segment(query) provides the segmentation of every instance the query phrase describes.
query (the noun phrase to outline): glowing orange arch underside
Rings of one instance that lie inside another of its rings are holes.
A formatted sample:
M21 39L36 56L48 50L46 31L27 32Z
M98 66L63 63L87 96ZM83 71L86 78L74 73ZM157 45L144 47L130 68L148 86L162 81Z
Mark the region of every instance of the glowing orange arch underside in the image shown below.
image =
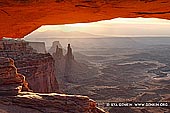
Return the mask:
M97 0L71 0L73 1L65 0L39 0L37 3L37 0L27 0L24 2L15 1L11 0L5 0L0 3L0 38L5 37L21 38L33 31L42 25L55 25L72 23L91 22L102 20L111 19L119 17L127 18L144 17L148 18L153 17L157 18L170 19L170 11L169 9L170 5L170 1L164 0L119 0L115 1Z

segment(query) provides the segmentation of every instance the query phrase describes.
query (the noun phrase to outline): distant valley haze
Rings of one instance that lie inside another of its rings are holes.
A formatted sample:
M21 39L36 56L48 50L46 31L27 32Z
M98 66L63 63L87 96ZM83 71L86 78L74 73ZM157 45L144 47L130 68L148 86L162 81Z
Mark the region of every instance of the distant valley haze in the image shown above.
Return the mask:
M153 18L116 18L116 19L100 21L96 22L86 23L68 24L62 25L46 25L39 28L25 37L25 40L32 41L43 41L46 43L47 49L50 47L53 41L60 41L64 48L66 48L67 44L70 43L73 47L73 48L76 52L76 48L91 48L92 46L98 48L102 47L115 48L141 47L145 47L148 45L169 45L170 43L170 31L169 33L170 26L170 22L169 20ZM113 40L108 40L108 39L112 39Z

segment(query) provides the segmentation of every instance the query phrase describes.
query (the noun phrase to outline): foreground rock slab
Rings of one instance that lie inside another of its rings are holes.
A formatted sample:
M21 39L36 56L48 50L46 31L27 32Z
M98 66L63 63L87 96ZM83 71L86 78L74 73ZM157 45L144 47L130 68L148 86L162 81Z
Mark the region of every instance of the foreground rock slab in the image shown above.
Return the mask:
M16 96L0 96L0 112L3 113L107 113L97 107L96 102L90 99L86 96L72 95L59 94L55 93L47 94L34 93L28 92L21 92Z
M27 91L32 91L28 88L28 84L26 80L25 81L25 76L22 75L17 72L17 69L14 64L14 60L10 58L0 57L0 113L105 113L104 111L98 108L97 107L96 102L92 100L85 96L74 95L70 95L53 93L43 94L45 93L35 93L29 92Z

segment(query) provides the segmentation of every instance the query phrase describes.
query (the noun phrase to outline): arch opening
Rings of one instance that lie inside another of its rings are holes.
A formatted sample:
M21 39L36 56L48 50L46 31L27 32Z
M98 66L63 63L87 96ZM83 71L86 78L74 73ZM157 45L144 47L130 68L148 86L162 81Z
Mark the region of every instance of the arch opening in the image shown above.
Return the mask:
M78 94L87 95L98 102L99 106L104 109L111 113L117 110L121 112L122 108L107 108L102 104L108 101L119 101L123 102L132 101L142 101L140 102L152 101L156 102L161 101L168 101L170 95L166 92L170 91L169 87L170 73L170 35L169 31L170 25L170 21L168 20L153 18L117 18L112 20L108 20L90 23L85 23L69 24L53 26L43 26L32 33L25 37L25 40L30 41L45 41L47 46L50 51L52 42L59 40L57 48L63 48L63 51L65 51L67 44L70 43L73 50L74 60L77 60L72 65L70 73L64 74L58 73L59 83L61 85L63 92L73 94ZM133 113L138 113L138 111L145 111L149 112L166 111L168 110L160 108L150 109L147 107L141 109L137 108L123 108L129 110ZM68 87L62 86L64 80L66 85L71 85ZM62 64L63 61L57 60L57 63Z

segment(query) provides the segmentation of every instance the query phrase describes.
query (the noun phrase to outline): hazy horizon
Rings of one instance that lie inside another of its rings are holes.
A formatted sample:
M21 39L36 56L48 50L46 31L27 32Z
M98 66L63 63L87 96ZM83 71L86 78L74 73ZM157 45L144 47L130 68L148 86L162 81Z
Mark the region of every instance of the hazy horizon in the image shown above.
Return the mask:
M62 36L66 35L67 36L67 33L71 33L73 34L68 34L69 38L78 37L80 33L84 33L83 35L81 34L81 36L86 36L95 35L95 37L101 36L110 37L154 37L169 37L170 35L169 28L170 30L170 22L169 20L153 18L116 18L116 19L100 21L97 22L85 23L68 24L62 25L48 25L42 26L25 37L31 37L38 34L40 36L38 37L51 36L56 36L56 37L57 38L61 38L57 36ZM78 34L74 32L79 32L79 34ZM51 31L51 33L48 32ZM63 31L63 35L62 33Z

